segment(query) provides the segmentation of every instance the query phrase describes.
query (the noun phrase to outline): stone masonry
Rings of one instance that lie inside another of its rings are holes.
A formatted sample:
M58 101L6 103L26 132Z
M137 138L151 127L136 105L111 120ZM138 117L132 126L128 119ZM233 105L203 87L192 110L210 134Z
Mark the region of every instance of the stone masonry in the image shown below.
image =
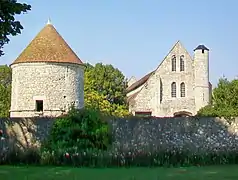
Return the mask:
M183 46L179 40L171 50L161 63L156 69L128 87L127 91L127 95L129 104L129 109L134 115L138 112L144 113L145 112L150 112L152 116L163 117L170 116L170 117L175 115L175 113L182 112L186 112L191 115L195 115L200 108L208 104L210 99L211 93L211 86L209 82L209 69L208 65L209 57L209 52L207 48L202 45L198 46L195 50L194 58L193 59ZM176 84L176 97L171 96L172 87L171 86L174 81ZM181 97L181 91L180 87L181 83L185 83L185 97ZM176 58L176 70L172 72L172 58L174 55ZM180 58L183 57L184 61L184 71L180 71Z
M84 79L84 70L80 65L67 63L62 64L58 63L20 63L12 66L12 89L11 112L11 117L32 117L41 115L44 116L58 116L63 114L61 113L67 112L71 105L75 104L77 108L82 108L84 105L84 89L83 85ZM44 112L37 112L35 102L37 100L43 100L44 106Z
M143 151L147 150L151 151L156 150L174 150L172 149L188 150L193 152L224 151L231 151L238 150L238 119L236 119L231 123L224 119L220 118L212 118L203 117L199 118L191 117L151 118L145 119L114 119L109 121L109 125L111 126L112 134L114 140L113 147L115 149L122 149L126 151ZM4 147L12 147L12 144L22 148L39 147L42 141L48 137L50 129L54 121L52 118L12 118L10 119L0 119L0 129L3 130L5 139L0 141L0 147L4 145Z
M84 107L84 72L85 66L81 60L73 51L49 21L46 26L41 30L10 66L12 69L12 87L11 100L10 117L24 117L47 116L55 117L67 113L72 105L79 109Z

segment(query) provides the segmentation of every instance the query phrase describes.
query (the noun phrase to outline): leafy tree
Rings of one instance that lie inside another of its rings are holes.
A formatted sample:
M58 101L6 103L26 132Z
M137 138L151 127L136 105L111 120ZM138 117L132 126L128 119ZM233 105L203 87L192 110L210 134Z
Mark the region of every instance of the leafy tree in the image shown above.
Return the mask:
M15 36L21 33L21 31L23 28L20 22L15 20L14 16L19 14L24 13L30 10L31 10L31 6L25 3L20 3L16 1L18 0L1 0L0 3L0 56L4 54L2 50L4 44L8 43L10 41L9 38L10 35Z
M9 115L10 106L11 98L11 68L6 65L2 65L1 67L0 65L0 117L8 117Z
M88 108L97 109L101 111L102 113L107 114L109 113L110 114L109 112L111 112L112 107L109 101L106 100L105 96L104 96L100 94L96 91L92 90L93 91L87 91L89 92L85 93L85 106Z
M199 116L205 116L222 117L229 118L238 116L238 79L233 79L235 80L230 81L225 78L221 78L218 83L218 86L213 90L212 103L209 105L203 108L201 108L197 114Z
M114 104L125 105L126 103L126 81L125 77L122 73L122 72L115 68L111 65L104 65L101 63L97 63L94 68L91 64L86 64L87 66L85 73L85 92L92 91L92 90L96 91L101 95L106 96L106 98L109 102Z
M85 93L85 104L86 108L99 110L101 112L105 115L110 115L118 117L123 117L128 116L130 115L126 105L111 104L106 98L106 97L101 94L100 94L96 91L92 90Z
M126 81L124 76L119 70L115 68L111 65L104 65L101 63L97 63L95 67L89 64L86 64L87 67L85 73L85 82L84 86L85 100L85 107L92 108L100 110L103 113L107 115L111 115L119 117L124 117L129 115L129 114L126 102Z

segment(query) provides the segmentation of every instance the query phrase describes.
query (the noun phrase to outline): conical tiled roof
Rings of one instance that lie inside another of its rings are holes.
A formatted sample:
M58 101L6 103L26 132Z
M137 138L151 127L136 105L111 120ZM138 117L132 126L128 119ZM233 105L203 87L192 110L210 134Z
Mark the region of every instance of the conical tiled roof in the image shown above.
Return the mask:
M66 63L83 64L83 63L78 57L64 40L54 27L52 24L48 23L47 24L37 35L30 43L26 48L13 63L14 64L20 63L35 62L55 62Z

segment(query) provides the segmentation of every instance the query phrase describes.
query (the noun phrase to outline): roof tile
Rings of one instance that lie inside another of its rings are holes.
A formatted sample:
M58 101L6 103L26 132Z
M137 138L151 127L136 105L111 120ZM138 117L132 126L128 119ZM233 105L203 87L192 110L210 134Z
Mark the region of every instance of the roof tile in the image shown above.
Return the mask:
M149 73L137 81L127 88L127 93L128 93L134 90L145 83L149 78L155 71L153 71Z
M64 40L54 27L52 24L47 24L37 35L30 43L26 48L13 63L14 64L20 63L41 62L55 62L66 63L83 64L83 63L78 57Z

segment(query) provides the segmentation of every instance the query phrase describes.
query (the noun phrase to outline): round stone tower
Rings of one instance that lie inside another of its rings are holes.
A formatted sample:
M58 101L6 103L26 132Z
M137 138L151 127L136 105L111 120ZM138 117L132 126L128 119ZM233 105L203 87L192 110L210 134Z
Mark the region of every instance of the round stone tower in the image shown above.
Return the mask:
M201 108L209 104L210 100L210 96L209 77L209 49L203 45L199 45L195 50L194 48L194 87L195 99L196 111L197 111Z
M69 108L73 105L80 110L84 105L84 69L85 67L83 63L72 50L49 21L47 24L30 43L20 55L10 66L12 69L12 89L11 100L10 117L23 117L46 116L51 116L53 117L61 115L68 112Z

